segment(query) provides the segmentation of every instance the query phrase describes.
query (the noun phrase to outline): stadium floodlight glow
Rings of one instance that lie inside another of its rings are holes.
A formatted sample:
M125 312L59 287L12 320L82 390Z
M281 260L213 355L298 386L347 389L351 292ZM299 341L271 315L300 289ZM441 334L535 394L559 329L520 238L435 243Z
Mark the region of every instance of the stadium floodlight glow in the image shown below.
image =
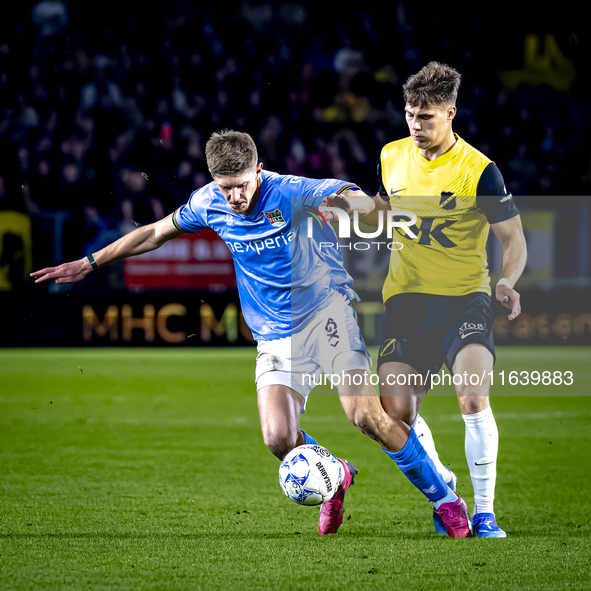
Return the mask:
M371 232L365 232L359 229L359 211L353 211L353 230L355 235L361 238L374 238L381 235L386 225L387 236L390 240L393 235L393 228L401 228L406 235L412 239L416 239L417 236L410 227L414 226L416 230L417 217L415 213L402 210L391 210L385 211L381 210L377 212L378 216L378 225L375 231ZM324 207L319 212L322 216L325 223L327 223L323 214L326 212L331 212L335 214L339 223L338 232L338 238L351 238L351 227L349 215L344 210L334 207ZM312 238L313 234L313 225L315 217L310 216L307 221L307 234L308 238Z

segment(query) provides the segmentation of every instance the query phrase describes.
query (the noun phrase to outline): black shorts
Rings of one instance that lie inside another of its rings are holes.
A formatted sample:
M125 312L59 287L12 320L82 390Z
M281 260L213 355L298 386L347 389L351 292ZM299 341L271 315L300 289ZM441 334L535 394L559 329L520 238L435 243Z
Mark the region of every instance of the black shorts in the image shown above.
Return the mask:
M462 347L468 344L477 343L487 347L495 357L492 328L495 321L491 305L491 297L484 293L477 292L461 296L440 296L418 293L399 294L390 298L386 303L382 340L378 358L378 365L389 362L404 362L423 376L423 383L429 384L428 375L437 374L445 362L451 373L456 356Z

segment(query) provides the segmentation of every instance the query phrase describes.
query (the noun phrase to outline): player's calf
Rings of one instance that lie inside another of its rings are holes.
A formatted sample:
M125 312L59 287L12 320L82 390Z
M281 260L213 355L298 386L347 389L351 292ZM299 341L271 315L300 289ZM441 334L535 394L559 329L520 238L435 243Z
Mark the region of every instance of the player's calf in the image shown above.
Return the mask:
M356 404L352 413L348 413L348 417L351 423L360 431L372 439L378 441L381 439L380 432L381 431L379 418L375 416L362 400L361 404Z
M465 502L452 490L448 487L443 477L436 469L432 461L421 444L414 430L412 428L404 446L400 451L392 453L384 450L390 458L396 462L398 466L408 479L432 502L437 513L447 532L450 537L467 537L471 535L471 524Z
M304 438L300 431L295 434L273 432L263 432L264 443L272 454L281 460L293 449L299 445L303 445L305 442Z
M282 460L288 452L295 447L305 443L305 437L299 429L299 417L303 402L303 398L286 386L279 384L271 384L258 389L257 397L261 427L264 442L273 455ZM279 372L267 372L273 374Z
M369 389L360 390L354 395L343 395L339 389L341 403L350 422L363 433L380 444L380 446L391 451L399 451L404 445L408 436L408 427L403 422L388 416L382 407L373 387Z

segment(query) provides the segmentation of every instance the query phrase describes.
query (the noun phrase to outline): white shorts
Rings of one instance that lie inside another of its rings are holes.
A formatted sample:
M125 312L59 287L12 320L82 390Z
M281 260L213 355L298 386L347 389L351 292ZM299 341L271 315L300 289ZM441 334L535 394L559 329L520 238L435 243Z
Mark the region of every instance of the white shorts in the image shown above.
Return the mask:
M371 358L367 350L356 320L356 315L348 299L344 298L332 303L312 317L299 331L288 337L270 340L259 340L258 345L258 354L256 364L256 380L257 390L270 385L284 385L299 393L304 399L303 414L309 393L319 381L323 371L328 375L341 375L344 371L360 369L371 373Z

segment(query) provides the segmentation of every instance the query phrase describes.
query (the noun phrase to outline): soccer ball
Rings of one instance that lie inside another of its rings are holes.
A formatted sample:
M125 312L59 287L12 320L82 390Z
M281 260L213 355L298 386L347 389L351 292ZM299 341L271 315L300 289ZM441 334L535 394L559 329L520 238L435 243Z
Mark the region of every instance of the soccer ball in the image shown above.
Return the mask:
M282 462L279 469L279 481L282 489L288 498L299 504L310 506L319 505L331 499L345 476L343 465L331 452L322 446L306 444L295 448L289 452Z

